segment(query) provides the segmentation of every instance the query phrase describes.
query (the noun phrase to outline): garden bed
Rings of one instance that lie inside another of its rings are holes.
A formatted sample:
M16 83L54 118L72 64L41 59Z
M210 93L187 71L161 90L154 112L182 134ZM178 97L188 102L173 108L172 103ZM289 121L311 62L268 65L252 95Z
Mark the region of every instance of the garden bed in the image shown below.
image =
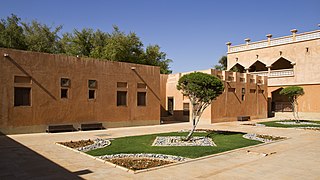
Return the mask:
M269 127L273 127L290 128L304 128L308 129L315 128L320 128L320 121L316 121L302 120L301 119L299 123L295 122L297 121L291 120L279 120L277 121L261 122L258 124L262 124Z
M101 143L107 146L104 146L90 150L84 147L89 147L94 146L98 142L102 142L102 139L90 140L74 141L62 143L58 143L73 148L79 151L82 149L86 149L85 153L90 155L103 161L106 161L114 164L118 166L124 167L133 171L139 171L146 169L167 165L192 159L215 154L241 148L256 145L265 142L269 142L281 139L281 137L276 137L265 135L255 135L256 139L244 137L246 133L227 131L216 131L208 129L198 129L194 134L194 139L200 139L209 138L216 146L212 145L200 146L151 146L158 137L175 137L179 139L182 139L187 136L188 132L178 132L155 134L136 136L124 137L113 139L111 143ZM262 139L270 139L266 141L258 141Z

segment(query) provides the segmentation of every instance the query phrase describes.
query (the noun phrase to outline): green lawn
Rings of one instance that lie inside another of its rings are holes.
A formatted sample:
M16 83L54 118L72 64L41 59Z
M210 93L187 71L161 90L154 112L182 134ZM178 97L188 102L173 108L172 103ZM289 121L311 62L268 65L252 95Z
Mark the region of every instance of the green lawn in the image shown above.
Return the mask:
M160 154L173 155L191 158L195 158L213 154L253 145L259 144L262 142L247 139L243 138L243 133L235 132L223 132L225 133L218 132L210 133L210 136L213 140L217 146L209 147L159 147L151 146L156 136L186 136L187 132L182 133L176 132L171 133L167 133L136 136L117 138L113 140L110 146L103 148L87 152L89 154L95 156L115 154L124 153L153 153ZM209 133L204 133L196 132L193 136L205 136Z
M305 124L304 126L304 124L298 125L288 125L276 123L276 122L280 122L278 121L262 122L258 124L263 124L270 127L278 127L287 128L302 127L320 127L320 121L310 121L304 120L300 122L306 122L317 123L317 125L309 125ZM292 120L280 120L283 122L295 122Z

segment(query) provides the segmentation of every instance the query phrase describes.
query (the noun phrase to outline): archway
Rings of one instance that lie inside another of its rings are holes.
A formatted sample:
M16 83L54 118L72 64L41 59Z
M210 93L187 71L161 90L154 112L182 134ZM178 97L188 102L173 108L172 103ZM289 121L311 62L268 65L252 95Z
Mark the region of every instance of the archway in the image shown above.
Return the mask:
M229 71L237 72L244 73L245 71L245 70L244 66L243 66L238 63L236 63L232 68L231 67Z
M261 61L257 60L256 62L252 64L249 68L249 72L255 72L264 71L268 71L268 67L267 69L266 64L262 63Z
M292 112L292 109L291 104L287 96L281 95L280 96L280 91L284 88L280 88L276 90L271 92L272 95L271 110L275 112Z
M282 57L280 58L271 65L271 70L275 70L286 69L292 69L293 67L292 62Z

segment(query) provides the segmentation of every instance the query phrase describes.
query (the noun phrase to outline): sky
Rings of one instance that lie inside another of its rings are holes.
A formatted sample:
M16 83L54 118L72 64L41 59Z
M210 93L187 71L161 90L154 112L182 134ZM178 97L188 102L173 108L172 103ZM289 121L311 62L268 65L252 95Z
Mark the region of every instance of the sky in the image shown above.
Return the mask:
M22 21L28 21L36 20L42 23L54 26L63 25L62 32L70 32L74 29L91 28L95 30L99 29L105 32L112 32L113 25L117 25L121 30L127 33L134 32L141 38L144 46L156 44L160 46L162 51L166 53L168 58L173 60L170 66L174 73L207 69L212 68L223 55L226 55L227 47L225 43L229 41L234 45L243 44L245 38L250 38L252 42L266 39L266 34L272 34L274 38L289 35L291 29L298 29L298 33L308 31L319 30L318 24L320 23L320 0L219 0L106 0L29 0L1 0L0 13L0 18L2 19L14 14L21 18Z

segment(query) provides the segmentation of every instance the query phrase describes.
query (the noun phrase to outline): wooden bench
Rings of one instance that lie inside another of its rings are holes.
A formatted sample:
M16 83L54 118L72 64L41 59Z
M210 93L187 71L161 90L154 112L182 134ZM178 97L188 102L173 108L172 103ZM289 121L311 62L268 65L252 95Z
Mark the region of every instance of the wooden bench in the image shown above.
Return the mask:
M98 130L105 129L102 124L103 123L87 123L85 124L81 124L79 130Z
M46 131L47 132L51 132L49 133L54 132L63 132L74 131L76 130L73 125L49 125Z
M250 116L238 116L237 119L239 121L249 121L250 120Z

